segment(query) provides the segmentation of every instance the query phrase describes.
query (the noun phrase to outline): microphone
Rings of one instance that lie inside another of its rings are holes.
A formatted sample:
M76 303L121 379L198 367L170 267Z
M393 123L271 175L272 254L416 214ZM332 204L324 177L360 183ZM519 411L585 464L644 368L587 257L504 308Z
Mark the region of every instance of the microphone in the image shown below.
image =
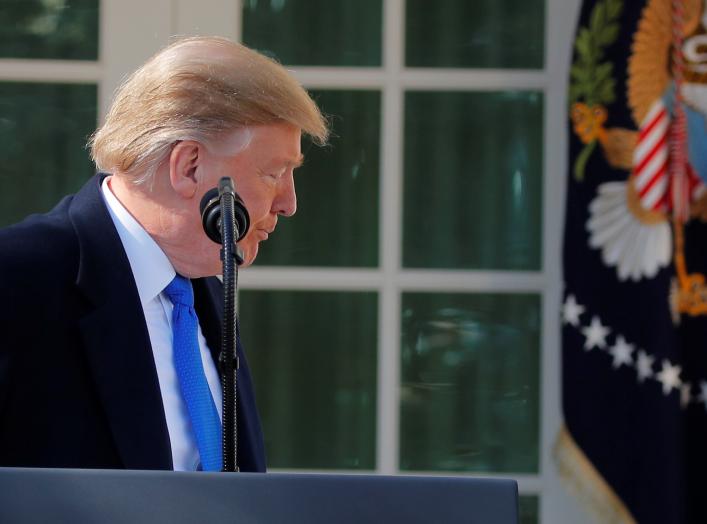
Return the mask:
M222 220L221 198L233 196L234 206L234 214L236 226L236 242L240 241L247 233L250 225L250 217L242 199L234 190L233 183L230 177L223 177L219 182L219 187L207 191L200 202L200 208L203 228L208 237L213 241L222 245L223 241L221 224Z
M223 293L223 313L221 339L221 349L219 359L219 371L221 380L223 405L222 414L222 429L223 471L239 471L238 462L238 430L237 415L238 345L239 329L237 317L237 293L238 265L244 262L243 253L237 244L247 233L250 220L248 212L240 196L235 192L232 179L228 177L222 177L219 181L218 188L211 189L202 197L200 208L204 230L209 238L222 246L221 252Z

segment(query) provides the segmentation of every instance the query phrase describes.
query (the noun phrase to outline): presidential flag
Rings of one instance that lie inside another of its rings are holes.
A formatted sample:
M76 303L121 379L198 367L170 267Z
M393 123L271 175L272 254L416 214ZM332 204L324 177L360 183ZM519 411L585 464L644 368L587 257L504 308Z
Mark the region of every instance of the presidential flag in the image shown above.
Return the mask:
M576 33L569 85L568 123L570 140L564 245L564 297L562 311L562 376L564 425L555 448L558 466L567 483L604 522L675 523L707 523L707 497L703 494L707 469L707 199L707 17L704 0L593 0L583 3Z

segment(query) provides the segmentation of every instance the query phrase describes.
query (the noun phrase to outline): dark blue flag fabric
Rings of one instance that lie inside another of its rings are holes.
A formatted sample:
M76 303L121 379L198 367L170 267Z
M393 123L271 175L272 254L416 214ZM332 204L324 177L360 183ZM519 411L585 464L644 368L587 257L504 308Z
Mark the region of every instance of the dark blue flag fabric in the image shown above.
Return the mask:
M599 513L601 522L678 523L707 523L707 252L707 14L704 0L586 0L582 7L575 38L569 89L568 123L570 138L564 250L564 292L562 312L562 376L564 425L555 450L560 471L574 489Z

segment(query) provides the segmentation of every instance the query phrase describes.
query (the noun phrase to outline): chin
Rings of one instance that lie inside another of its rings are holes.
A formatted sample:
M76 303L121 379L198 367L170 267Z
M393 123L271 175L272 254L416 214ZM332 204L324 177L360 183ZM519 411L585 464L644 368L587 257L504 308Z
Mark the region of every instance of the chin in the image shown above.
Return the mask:
M249 242L242 243L238 245L242 249L244 262L238 268L244 268L250 266L254 261L258 253L258 243L256 242L251 245Z

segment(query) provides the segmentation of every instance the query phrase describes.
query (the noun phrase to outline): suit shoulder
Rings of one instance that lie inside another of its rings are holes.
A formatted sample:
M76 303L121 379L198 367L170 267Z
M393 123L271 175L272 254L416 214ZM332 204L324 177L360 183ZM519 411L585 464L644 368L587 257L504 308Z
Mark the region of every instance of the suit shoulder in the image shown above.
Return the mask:
M38 273L48 272L55 273L62 270L68 265L74 265L78 255L78 244L74 230L67 213L72 197L66 197L51 211L45 214L31 215L19 223L0 229L0 273L5 281L24 274L32 273L34 278L41 277Z

